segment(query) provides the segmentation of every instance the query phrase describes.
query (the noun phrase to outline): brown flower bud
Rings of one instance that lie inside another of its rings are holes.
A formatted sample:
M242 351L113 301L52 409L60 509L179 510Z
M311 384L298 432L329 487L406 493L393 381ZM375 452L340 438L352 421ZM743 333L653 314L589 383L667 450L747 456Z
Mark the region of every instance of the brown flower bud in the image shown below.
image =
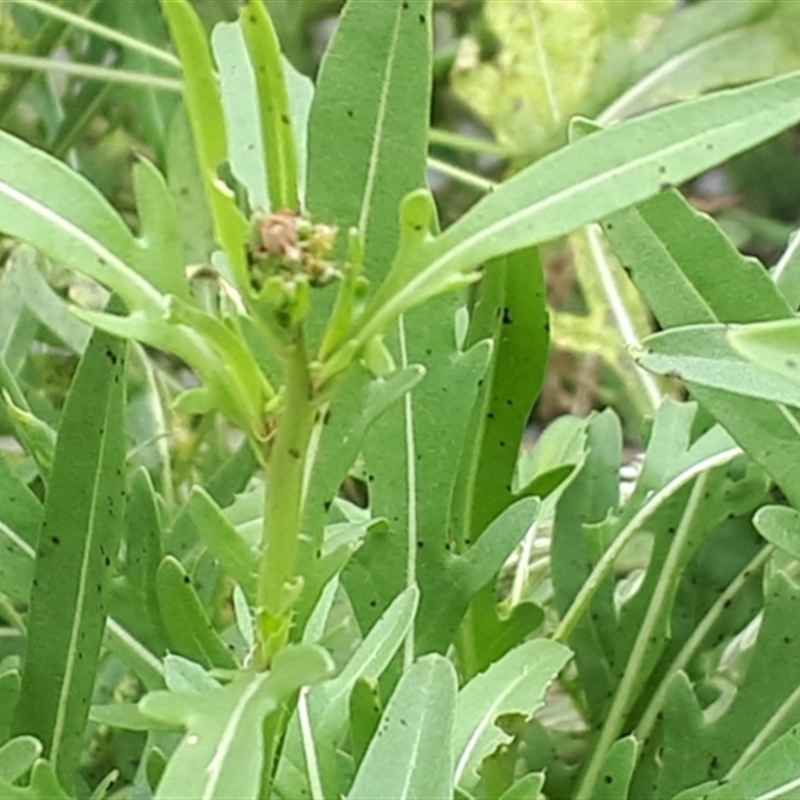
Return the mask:
M298 237L297 218L292 212L284 210L266 216L260 223L259 230L262 249L267 255L281 258L289 262L299 262L301 258Z

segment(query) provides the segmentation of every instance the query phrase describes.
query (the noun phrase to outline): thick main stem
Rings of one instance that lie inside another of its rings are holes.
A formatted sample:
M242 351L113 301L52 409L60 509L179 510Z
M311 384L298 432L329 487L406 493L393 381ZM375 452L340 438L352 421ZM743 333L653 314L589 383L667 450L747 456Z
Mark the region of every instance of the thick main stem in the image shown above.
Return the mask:
M286 641L291 623L291 601L297 564L298 543L303 507L304 470L315 417L315 408L303 335L298 333L293 344L285 355L286 376L284 407L278 419L276 436L267 462L267 486L258 591L258 603L262 617L260 629L264 654L268 662Z

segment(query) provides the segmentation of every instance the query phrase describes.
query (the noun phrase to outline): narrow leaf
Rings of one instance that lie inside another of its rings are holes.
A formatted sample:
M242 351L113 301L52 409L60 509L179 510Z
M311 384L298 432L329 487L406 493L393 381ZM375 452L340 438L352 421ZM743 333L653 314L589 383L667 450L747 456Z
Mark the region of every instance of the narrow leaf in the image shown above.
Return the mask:
M535 163L485 198L439 237L429 237L411 253L402 253L353 335L361 346L403 312L442 290L454 274L463 273L498 255L559 237L585 224L651 197L668 185L680 183L787 128L800 119L800 75L795 74L736 90L726 91L640 117L583 138Z
M78 763L106 618L105 601L111 569L120 537L125 490L124 383L125 347L108 335L96 331L87 349L69 392L61 422L38 545L28 621L28 642L15 725L17 733L31 733L41 740L63 784L71 786Z
M174 652L194 660L208 668L214 666L234 669L237 665L235 659L214 628L206 613L188 574L177 559L167 556L158 569L156 584L161 617Z
M262 0L248 0L240 14L240 22L252 64L258 95L258 106L260 110L263 143L271 207L275 210L287 209L295 211L299 210L297 158L287 88L283 72L279 42L270 16Z

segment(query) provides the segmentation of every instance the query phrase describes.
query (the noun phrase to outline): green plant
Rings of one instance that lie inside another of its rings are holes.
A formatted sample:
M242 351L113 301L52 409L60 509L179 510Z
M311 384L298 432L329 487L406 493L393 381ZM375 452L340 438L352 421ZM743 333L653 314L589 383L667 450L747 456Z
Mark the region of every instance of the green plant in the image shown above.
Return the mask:
M261 0L246 2L237 22L217 25L210 42L188 0L163 0L162 9L181 63L191 139L179 114L165 155L167 176L143 157L133 168L138 236L89 182L55 158L7 133L0 133L0 220L5 233L110 291L107 302L65 307L42 278L33 250L14 247L0 283L4 331L0 376L7 420L28 459L0 458L1 612L25 640L24 659L14 652L0 663L0 783L5 797L107 797L116 774L86 755L87 720L94 753L136 753L119 797L538 797L768 797L781 780L792 786L799 642L792 629L795 511L770 504L776 483L794 505L797 432L791 381L728 356L725 328L675 329L651 339L643 363L656 371L692 335L690 361L713 351L697 377L676 357L700 404L663 401L652 423L644 465L631 496L620 500L621 427L613 412L553 424L530 456L519 457L520 444L545 371L549 327L538 246L598 220L663 326L787 319L796 303L794 249L773 281L670 188L799 122L798 73L663 109L604 129L576 120L570 142L505 182L442 233L426 182L432 18L431 0L347 3L314 87L283 60L270 16ZM81 359L60 415L19 370L41 325ZM550 543L536 570L522 557L500 605L496 579L521 542L528 556L544 538ZM143 345L178 357L201 381L190 388L167 379ZM782 345L787 325L731 333L739 349ZM171 414L196 424L171 455L162 444ZM565 709L566 726L533 717L549 691ZM5 313L39 279L39 314ZM341 490L356 478L366 486L367 504ZM138 447L127 455L126 408ZM739 632L760 627L755 653ZM225 419L245 436L235 448ZM769 674L778 657L787 667L778 679ZM716 277L729 264L730 284Z

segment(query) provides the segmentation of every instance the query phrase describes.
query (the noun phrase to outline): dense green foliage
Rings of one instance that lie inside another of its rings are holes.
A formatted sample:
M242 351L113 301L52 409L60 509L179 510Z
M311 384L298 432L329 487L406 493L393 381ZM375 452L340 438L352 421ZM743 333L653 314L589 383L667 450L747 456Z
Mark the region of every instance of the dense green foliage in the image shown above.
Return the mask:
M670 0L453 4L421 0L334 3L244 2L233 20L229 3L70 1L17 0L3 6L0 99L0 389L0 796L11 798L518 798L767 798L793 796L800 784L800 632L796 620L800 550L800 235L787 240L791 202L764 189L743 190L756 209L715 222L675 188L725 163L727 181L743 180L759 153L788 153L787 132L800 122L800 75L793 35L800 25L791 2L705 2L678 10ZM531 449L525 435L547 377L551 339L601 378L613 408L550 420ZM552 312L546 279L567 251L578 272L577 306ZM444 91L460 96L495 140L466 137L463 107L448 118L459 131L430 127ZM332 7L340 16L317 71L303 37ZM739 250L731 237L785 250L772 270ZM477 173L476 152L502 161L511 176L499 182ZM630 480L625 444L644 444ZM448 23L456 34L434 47L434 31Z

